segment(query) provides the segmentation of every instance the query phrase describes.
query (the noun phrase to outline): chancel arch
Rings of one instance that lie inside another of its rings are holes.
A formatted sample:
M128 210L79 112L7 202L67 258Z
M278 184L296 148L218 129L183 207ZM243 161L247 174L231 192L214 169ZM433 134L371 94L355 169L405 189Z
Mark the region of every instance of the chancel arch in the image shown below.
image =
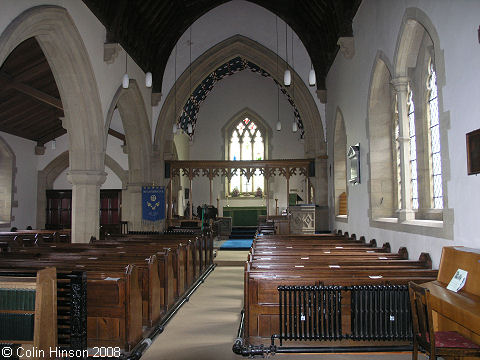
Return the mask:
M279 84L283 84L283 73L287 65L282 59L278 59L275 53L255 41L240 35L236 35L212 47L191 64L191 69L186 70L178 79L167 96L159 116L154 138L154 147L158 152L157 158L169 160L172 149L173 136L172 129L174 122L178 121L184 106L190 98L190 84L189 77L191 73L192 88L196 88L201 82L228 60L239 57L254 64L268 73ZM295 103L304 126L305 132L304 140L305 157L320 157L326 155L326 146L320 114L310 92L298 75L293 71L293 85L285 91L292 97L293 87L295 94ZM316 190L325 185L325 191L316 191L317 202L326 205L327 199L325 161L317 161ZM154 178L161 181L163 177L163 161L159 161L156 167ZM277 74L277 59L279 63ZM175 97L175 86L176 88L176 102ZM176 103L177 108L173 109Z
M65 8L54 6L36 6L25 11L12 21L0 36L0 65L4 62L8 55L22 42L33 37L37 40L51 68L60 94L65 115L63 126L67 129L70 147L69 156L71 165L69 175L73 184L73 203L72 242L87 242L93 234L98 237L99 221L96 215L99 205L99 187L105 181L103 141L103 119L98 89L88 55L82 39L72 19Z

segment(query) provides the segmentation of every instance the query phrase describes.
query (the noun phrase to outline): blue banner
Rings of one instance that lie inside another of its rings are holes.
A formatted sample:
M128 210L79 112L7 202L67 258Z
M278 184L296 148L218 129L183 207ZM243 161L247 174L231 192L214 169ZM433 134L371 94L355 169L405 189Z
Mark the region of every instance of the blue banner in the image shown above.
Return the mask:
M162 186L143 186L142 189L142 219L149 221L157 221L165 218L165 188Z

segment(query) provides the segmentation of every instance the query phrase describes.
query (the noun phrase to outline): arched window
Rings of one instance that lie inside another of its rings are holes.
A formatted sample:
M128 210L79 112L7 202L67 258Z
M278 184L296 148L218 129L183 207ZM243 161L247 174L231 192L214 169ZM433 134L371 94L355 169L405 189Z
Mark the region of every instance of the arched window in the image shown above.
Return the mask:
M264 133L254 121L247 117L244 117L233 126L229 135L229 144L228 148L229 160L265 160L265 144ZM251 194L255 192L260 188L263 194L264 188L264 177L258 171L249 179L245 176L241 175L238 171L236 175L232 177L228 191L230 195L235 189L241 194Z
M410 163L411 181L411 185L412 209L418 209L419 205L418 194L418 186L417 163L417 145L416 141L415 118L415 108L414 104L413 91L409 85L407 99L407 108L409 127L410 149Z
M441 158L440 131L438 105L438 96L436 80L436 74L431 57L428 66L428 75L427 84L428 96L427 107L430 149L431 173L431 178L433 194L433 208L438 209L443 209L442 173Z

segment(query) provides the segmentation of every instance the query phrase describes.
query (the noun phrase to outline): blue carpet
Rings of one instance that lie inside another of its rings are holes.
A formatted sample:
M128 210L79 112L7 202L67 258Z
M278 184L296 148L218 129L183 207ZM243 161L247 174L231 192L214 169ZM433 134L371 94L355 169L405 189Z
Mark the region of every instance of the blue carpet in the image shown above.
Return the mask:
M252 245L253 239L230 239L221 245L220 249L245 249L249 250Z

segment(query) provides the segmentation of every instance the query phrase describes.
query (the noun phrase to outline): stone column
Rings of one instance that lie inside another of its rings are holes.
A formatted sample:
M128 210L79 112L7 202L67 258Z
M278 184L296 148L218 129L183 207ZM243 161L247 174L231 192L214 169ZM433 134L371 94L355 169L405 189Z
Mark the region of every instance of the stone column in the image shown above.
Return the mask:
M128 183L126 191L126 195L129 199L125 202L122 202L123 210L126 219L128 219L129 225L129 231L141 231L152 230L151 228L147 228L146 226L142 224L142 186L145 184L139 183Z
M100 186L105 182L107 174L103 171L93 170L72 170L67 173L67 179L72 185L72 243L89 243L91 236L99 237L99 217L100 195Z
M409 125L407 105L408 91L408 85L409 81L408 77L398 77L391 80L391 82L397 95L398 110L399 134L398 142L400 142L401 180L401 208L399 211L399 221L412 220L416 217L412 209L411 186L410 157L410 148Z

